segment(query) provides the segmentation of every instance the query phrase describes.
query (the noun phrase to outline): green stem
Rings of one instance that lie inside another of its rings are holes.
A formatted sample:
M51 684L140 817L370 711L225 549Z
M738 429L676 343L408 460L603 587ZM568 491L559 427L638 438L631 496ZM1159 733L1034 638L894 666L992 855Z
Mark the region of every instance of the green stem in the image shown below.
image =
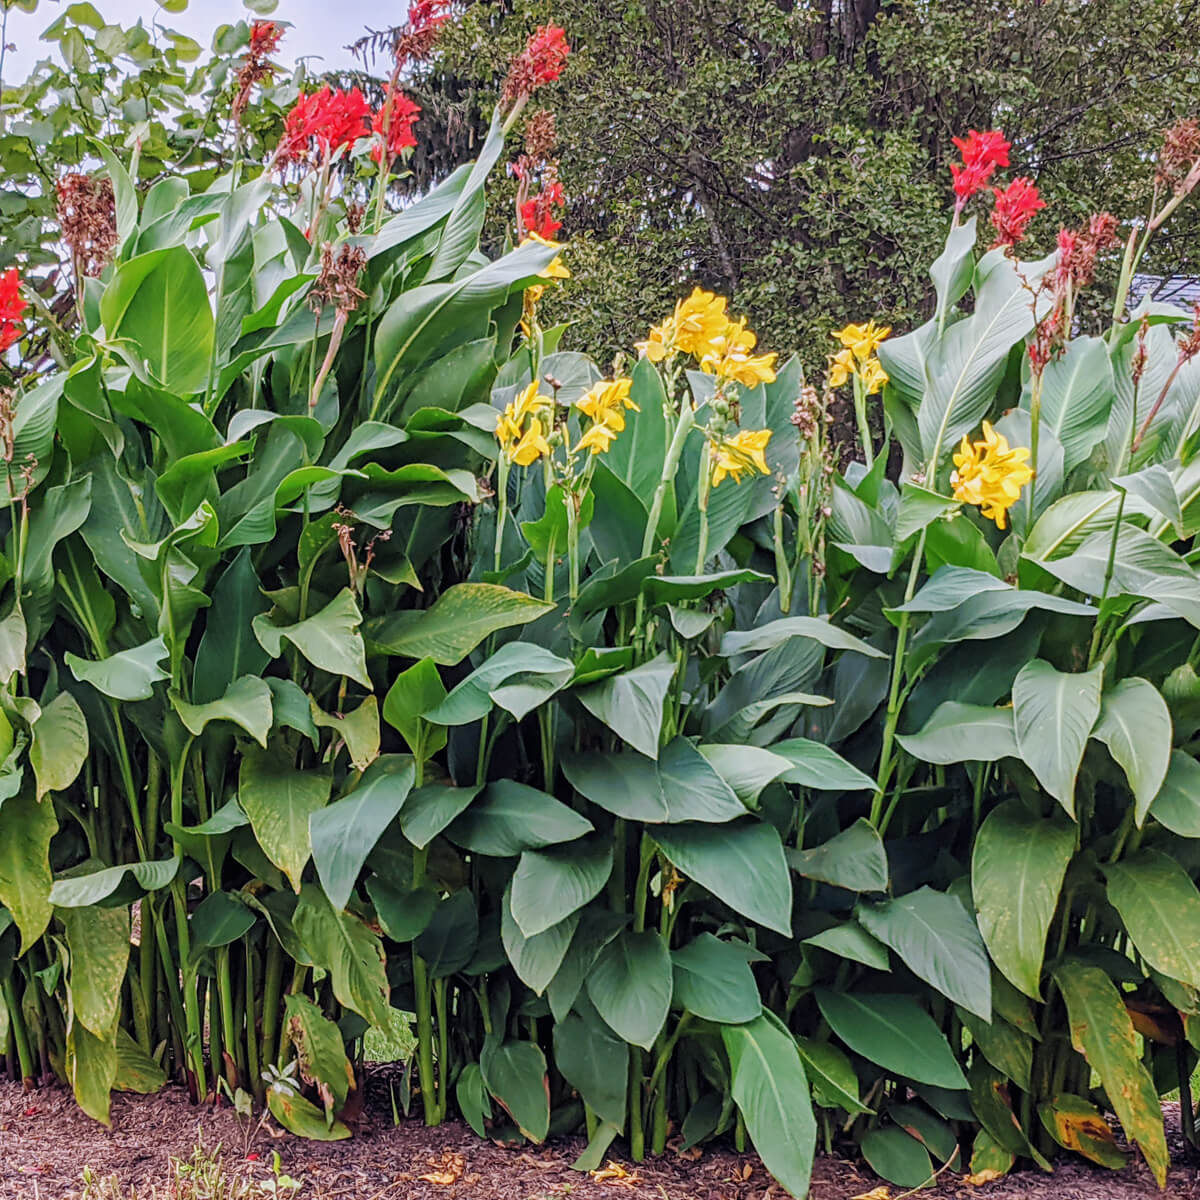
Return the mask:
M418 1045L418 1067L424 1117L427 1127L440 1124L433 1052L433 1026L430 982L426 963L417 951L414 943L412 951L413 979ZM413 877L414 888L424 883L428 850L418 850L414 852Z
M448 1105L447 1086L450 1075L449 1050L449 1023L447 1009L447 983L445 978L439 978L434 983L434 996L437 1023L439 1084L437 1102L438 1124L446 1118Z
M874 461L874 451L869 426L866 404L866 394L864 385L857 371L853 376L854 406L857 429L864 456L865 464L868 470L872 468Z
M261 1054L261 1063L274 1063L276 1055L276 1038L278 1033L281 998L283 963L283 952L279 943L272 934L268 934L268 939L263 988ZM254 1093L261 1103L265 1091L265 1087L260 1074L256 1074L253 1083Z
M12 973L3 983L3 997L9 1012L10 1026L13 1032L23 1083L26 1088L32 1085L36 1076L23 1012L16 991Z
M647 834L643 833L640 848L640 865L634 892L634 914L633 931L639 933L644 931L648 893L649 875L655 859L655 845Z
M711 487L711 447L706 441L702 457L700 475L697 486L697 499L700 522L695 570L695 575L703 575L708 550L709 530L708 506Z

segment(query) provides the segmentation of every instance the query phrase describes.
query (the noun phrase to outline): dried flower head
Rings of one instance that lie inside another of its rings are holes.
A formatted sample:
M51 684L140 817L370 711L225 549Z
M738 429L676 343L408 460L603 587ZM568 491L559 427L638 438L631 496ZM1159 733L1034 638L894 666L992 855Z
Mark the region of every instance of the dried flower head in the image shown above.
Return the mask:
M1076 231L1061 228L1058 235L1058 254L1055 277L1055 288L1061 295L1069 285L1074 291L1089 284L1094 277L1098 256L1103 251L1120 245L1117 218L1107 211L1092 215L1086 228Z
M1131 380L1135 389L1139 386L1148 362L1148 344L1149 322L1147 317L1143 315L1137 334L1135 350L1131 364Z
M1182 190L1200 158L1200 120L1191 118L1178 121L1164 132L1162 148L1159 153L1155 181L1164 186Z
M539 26L529 39L524 49L511 59L509 72L502 91L502 103L506 108L524 100L540 87L559 78L571 50L562 28L553 25Z
M0 445L5 463L11 464L15 448L15 431L14 422L17 404L15 393L9 388L0 388Z
M275 69L268 59L275 52L283 35L283 28L272 21L257 21L251 27L248 53L237 79L238 88L231 110L234 122L238 122L249 100L250 92L255 84L272 77Z
M351 202L346 205L346 216L347 226L352 235L361 232L366 214L366 206L360 202Z
M530 116L526 125L524 143L524 155L534 163L544 162L550 159L557 144L557 134L556 119L553 113L546 109L538 109Z
M397 67L402 68L406 65L428 59L434 49L442 27L450 18L451 0L412 0L405 24L401 26L396 38L394 52Z
M110 179L77 173L63 175L57 184L57 215L64 241L70 250L79 276L97 277L109 261L118 239L113 185Z
M817 390L811 385L806 385L793 403L793 412L790 418L791 424L796 428L798 436L805 441L815 440L821 431L822 425L828 419L828 415L823 408Z
M363 247L342 243L335 254L332 245L327 243L322 249L321 270L309 294L308 301L312 310L319 313L326 304L332 304L342 313L353 312L366 294L356 286L358 278L367 263L367 254Z

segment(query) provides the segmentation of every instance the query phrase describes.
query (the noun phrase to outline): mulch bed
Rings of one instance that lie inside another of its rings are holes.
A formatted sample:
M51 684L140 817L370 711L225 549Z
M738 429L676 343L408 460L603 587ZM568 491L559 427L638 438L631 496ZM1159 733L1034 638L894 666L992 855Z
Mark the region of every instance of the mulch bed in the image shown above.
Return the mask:
M267 1176L272 1152L279 1151L283 1170L305 1182L298 1200L652 1200L785 1200L753 1154L739 1155L730 1148L709 1148L696 1160L672 1154L634 1166L615 1145L612 1158L626 1173L599 1180L569 1169L584 1143L571 1138L547 1147L506 1148L480 1139L459 1122L429 1131L416 1118L393 1126L386 1082L376 1075L368 1084L368 1103L356 1138L338 1143L312 1143L264 1129L251 1143L248 1129L227 1106L217 1110L190 1106L183 1090L172 1088L155 1097L114 1096L111 1132L84 1117L67 1090L55 1086L24 1094L16 1084L0 1083L0 1197L10 1200L76 1200L85 1165L98 1177L113 1175L146 1198L161 1196L171 1155L188 1158L200 1135L207 1147L221 1146L227 1162L258 1178ZM920 1195L936 1200L970 1196L985 1200L1139 1200L1166 1195L1174 1200L1200 1200L1200 1163L1183 1161L1177 1106L1168 1106L1169 1138L1175 1162L1164 1194L1158 1191L1140 1158L1120 1172L1104 1171L1076 1161L1063 1161L1053 1176L1026 1171L973 1189L954 1176ZM813 1200L848 1200L882 1186L864 1164L833 1156L817 1159L811 1193ZM424 1174L454 1181L429 1182Z

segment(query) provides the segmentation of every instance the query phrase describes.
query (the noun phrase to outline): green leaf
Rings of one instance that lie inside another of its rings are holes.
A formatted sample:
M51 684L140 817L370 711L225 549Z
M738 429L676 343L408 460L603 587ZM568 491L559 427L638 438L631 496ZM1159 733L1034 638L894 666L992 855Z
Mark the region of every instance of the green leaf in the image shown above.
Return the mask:
M790 760L758 746L718 744L707 744L699 747L701 753L733 791L738 800L747 807L754 807L762 790L768 785L791 771L792 767Z
M489 784L482 796L447 828L447 837L472 853L497 857L517 857L525 851L571 841L593 831L591 822L544 792L510 780L503 780Z
M562 965L580 921L580 914L576 911L551 928L527 939L512 916L509 900L511 888L505 890L501 911L501 939L507 957L519 979L539 996L544 992Z
M146 369L167 391L184 396L203 390L209 374L215 326L203 273L190 251L184 246L174 246L135 257L118 267L103 292L99 310L109 340L129 339L137 345Z
M388 938L400 943L411 942L426 929L439 903L439 896L432 886L404 889L396 887L377 875L371 875L364 884L375 908L379 925Z
M561 846L523 852L512 880L510 902L512 916L527 938L543 932L586 904L601 892L612 871L613 851L610 835L596 834L578 839Z
M800 875L855 892L886 892L889 885L889 868L883 843L876 829L863 817L851 826L819 846L805 850L787 849L786 854L789 865Z
M294 645L310 664L332 674L348 676L368 689L372 686L365 664L364 645L358 629L362 619L353 595L346 587L319 612L292 625L276 626L263 614L254 617L252 625L259 642L272 658L280 657L284 638Z
M86 1114L102 1124L110 1125L110 1093L117 1077L117 1052L114 1036L96 1037L80 1021L74 1021L67 1030L66 1065L68 1079L72 1086L77 1103Z
M737 1024L754 1019L760 1014L762 1007L756 982L744 955L740 950L708 933L701 933L686 945L670 953L674 975L673 1001L684 1009L703 1019L726 1024Z
M455 1095L461 1114L479 1138L487 1137L487 1122L491 1120L492 1113L491 1105L478 1063L470 1062L462 1069L455 1086Z
M264 680L256 676L243 676L232 683L222 697L202 705L188 703L173 691L169 693L171 703L186 728L195 736L199 736L210 722L224 719L236 725L247 733L265 749L267 736L272 726L273 718L271 689Z
M335 910L316 885L306 883L301 890L294 917L296 931L316 963L329 971L334 994L340 1003L356 1012L373 1025L386 1028L390 1022L389 987L381 943L365 924L353 915Z
M814 1102L822 1107L834 1109L841 1108L852 1114L872 1112L859 1100L859 1083L850 1059L842 1050L830 1043L810 1039L798 1038L796 1044L812 1087Z
M261 593L259 581L252 564L250 547L242 547L222 573L212 592L212 603L207 612L204 631L196 651L193 675L192 701L198 705L224 697L233 681L245 676L259 676L270 659L253 634L252 623L255 617L268 611L271 605Z
M1081 336L1070 340L1063 354L1050 360L1042 373L1040 422L1043 431L1049 431L1062 445L1065 455L1064 469L1068 472L1088 458L1093 448L1104 439L1114 395L1113 371L1108 346L1103 337ZM1027 383L1021 406L1030 408L1032 380Z
M656 827L652 835L670 861L686 876L701 884L741 916L787 936L791 934L792 887L781 840L774 827L755 819L717 826L694 823Z
M445 978L463 969L474 957L479 938L479 920L472 894L468 888L452 893L436 907L427 926L415 939L414 951L427 963L429 975L435 979Z
M297 1092L280 1088L270 1087L267 1094L267 1102L272 1115L281 1126L300 1137L310 1140L321 1141L343 1140L352 1136L349 1128L338 1119L328 1124L325 1113Z
M854 915L867 932L893 949L909 969L956 1003L985 1020L990 1020L992 1012L990 966L984 944L974 920L956 897L925 887L901 897L875 904L860 903Z
M128 908L87 907L60 911L70 954L70 990L75 1019L98 1038L107 1039L113 1035L120 1009L121 994L130 950L130 921Z
M367 637L374 647L390 655L420 659L428 658L438 665L455 666L487 638L500 630L529 623L553 610L553 604L496 584L462 583L448 587L428 609L420 611L400 611L367 625Z
M316 1086L328 1114L339 1111L356 1085L353 1070L346 1056L341 1032L336 1024L327 1018L315 1004L302 994L290 993L285 998L285 1019L287 1036L295 1050L301 1079L308 1084Z
M1014 719L1017 744L1023 758L1046 790L1057 799L1069 816L1075 816L1075 781L1086 743L1100 713L1103 664L1083 673L1061 673L1044 660L1036 659L1022 667L1013 684Z
M415 769L412 762L399 756L388 757L401 760L394 763L394 769L373 771L345 798L310 812L308 820L312 855L321 883L330 902L337 909L346 908L362 868L375 844L400 811L408 796L415 778Z
M322 770L297 771L282 753L249 749L242 760L239 781L239 802L250 821L256 838L270 861L286 874L296 892L300 891L302 874L312 852L309 829L309 817L327 804L331 786L330 776Z
M804 943L814 945L837 955L879 970L890 970L890 960L887 948L853 921L847 921L804 939Z
M654 760L658 757L664 704L676 670L676 663L664 652L653 660L641 666L579 689L574 694L583 706L636 750Z
M703 754L685 738L674 738L658 755L658 761L635 752L605 754L597 752L566 756L562 771L575 789L594 803L620 817L652 823L677 823L683 821L726 822L746 814L745 805Z
M572 1011L554 1025L554 1065L590 1108L603 1120L619 1126L625 1123L629 1073L627 1046L608 1029L588 1005L585 1015Z
M1150 815L1172 832L1187 838L1200 838L1200 763L1182 750L1173 750L1170 757L1167 775L1159 792L1150 805Z
M904 995L858 993L854 995L818 988L815 993L819 1009L839 1038L853 1051L885 1070L921 1083L953 1090L965 1089L966 1083L949 1045L933 1020L912 997Z
M89 748L87 720L74 697L69 692L60 692L41 712L31 727L32 739L28 755L36 777L36 799L40 802L49 792L65 790L74 782L87 759Z
M480 1054L480 1067L484 1082L491 1094L506 1111L523 1134L533 1142L543 1142L549 1130L550 1104L546 1062L541 1050L530 1042L503 1042L488 1040Z
M241 939L254 925L257 919L255 912L248 907L236 893L217 891L208 895L192 912L189 922L193 946L200 948L213 948L228 945Z
M458 726L480 720L498 705L519 721L562 688L575 672L573 664L539 645L515 641L504 645L457 685L442 701L424 714L426 720L437 725Z
M642 591L651 607L706 599L715 592L729 590L742 583L770 583L771 577L750 569L741 569L705 575L676 576L651 574L643 580Z
M721 1026L721 1034L731 1065L731 1096L741 1112L754 1147L770 1172L794 1197L807 1195L816 1141L816 1123L812 1112L807 1078L793 1036L765 1013L744 1024Z
M544 565L552 558L559 558L566 552L568 536L568 521L567 502L561 485L554 483L545 492L543 515L536 521L526 521L521 524L521 531L536 560ZM580 530L590 524L594 507L594 497L589 489L584 495L578 518L578 523Z
M1067 961L1054 974L1067 1007L1072 1044L1083 1055L1100 1080L1127 1137L1138 1144L1160 1188L1164 1186L1170 1159L1164 1136L1162 1113L1154 1084L1141 1059L1139 1040L1118 989L1100 968Z
M794 637L810 639L828 648L858 653L870 658L887 658L883 652L824 619L808 617L788 617L771 621L746 631L732 630L723 635L720 645L720 655L727 657L742 654L764 652Z
M58 908L84 908L97 904L111 896L125 880L128 873L142 889L149 892L162 889L173 881L180 867L180 858L174 858L124 864L58 879L49 890L49 901Z
M433 727L424 719L425 715L446 699L447 693L433 659L426 658L419 661L407 670L397 675L384 700L383 718L401 734L414 756L425 758L443 748L448 738L444 729Z
M63 657L77 680L89 683L103 694L119 701L149 700L152 696L154 683L171 677L159 664L169 656L163 637L157 637L141 645L97 661L82 659L67 650Z
M1157 850L1143 850L1135 857L1105 866L1108 898L1119 914L1138 951L1151 967L1171 979L1200 989L1200 893L1184 868L1173 858Z
M319 707L314 699L310 699L311 717L316 727L330 730L334 734L331 749L336 757L340 746L344 746L355 770L363 773L379 758L381 739L378 700L374 695L368 695L355 710L344 713L328 714Z
M803 737L795 737L772 743L771 753L787 758L792 764L791 770L779 778L784 782L825 791L843 791L876 790L876 781L855 767L829 746Z
M587 977L587 993L605 1023L627 1042L649 1050L663 1027L670 1008L673 986L671 957L662 938L655 932L622 931L602 949Z
M934 1167L924 1144L896 1125L872 1129L864 1135L859 1145L864 1158L876 1174L902 1188L919 1189L927 1185L934 1177Z
M971 872L972 891L981 934L994 962L1008 981L1032 999L1041 999L1040 981L1046 936L1057 907L1062 880L1075 851L1075 828L1060 816L1047 819L1030 814L1021 802L1013 799L995 808L982 823L973 852Z
M907 752L920 761L942 765L967 761L992 762L1007 757L1019 757L1012 709L947 701L940 704L918 734L898 735L897 739Z
M123 1028L117 1027L117 1070L113 1085L113 1089L144 1094L155 1094L166 1085L166 1074L155 1060L141 1048Z
M1166 777L1171 756L1172 728L1170 712L1160 692L1147 680L1135 677L1122 680L1103 695L1100 714L1091 736L1104 743L1116 761L1124 770L1135 798L1135 820L1140 828Z
M1016 1029L996 1013L988 1023L960 1007L957 1011L973 1042L988 1061L1025 1092L1030 1090L1033 1040L1031 1036Z

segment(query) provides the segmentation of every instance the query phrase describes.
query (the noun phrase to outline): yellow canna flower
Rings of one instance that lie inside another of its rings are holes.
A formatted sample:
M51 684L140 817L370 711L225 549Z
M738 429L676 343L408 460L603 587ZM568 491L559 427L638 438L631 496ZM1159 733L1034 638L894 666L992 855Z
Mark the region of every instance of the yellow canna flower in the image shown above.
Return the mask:
M581 450L588 449L593 454L606 452L618 435L619 428L603 423L594 423L578 442L577 448ZM624 428L624 421L622 416L620 428Z
M515 416L515 405L511 403L497 416L496 436L500 444L501 450L506 453L510 452L512 447L521 438L521 427Z
M612 381L602 380L593 385L585 395L576 402L576 408L595 423L609 423L618 433L625 428L624 410L640 411L639 407L629 398L632 382L629 378Z
M877 326L872 319L865 325L849 324L833 334L853 355L859 362L865 362L874 355L878 347L891 333L891 326Z
M551 398L539 393L539 381L535 380L522 391L513 404L514 418L518 425L523 424L526 419L533 416L542 417L553 408L553 402Z
M877 358L871 358L863 364L859 372L867 395L873 395L881 391L883 386L888 380L888 375Z
M777 376L773 368L777 357L774 353L757 356L750 355L757 342L756 334L746 328L745 318L729 322L723 334L715 340L709 353L701 359L702 370L724 380L732 380L748 387L773 382Z
M829 369L828 384L830 388L842 387L856 370L856 364L853 353L850 349L843 349L833 356Z
M712 487L718 486L727 475L739 483L743 474L755 469L765 475L770 473L765 458L765 449L771 437L771 430L741 430L731 438L721 440L712 449Z
M545 437L541 420L535 417L529 423L523 434L511 451L512 460L518 465L523 467L528 466L539 459L543 455L549 455L550 447Z
M542 278L550 280L569 279L571 274L563 262L561 256L557 256L538 274ZM562 244L542 237L536 233L530 231L521 242L522 246L532 242L554 249L561 249Z
M652 328L646 341L635 344L638 351L652 362L658 363L675 352L691 354L698 360L713 352L714 344L724 333L729 322L725 310L727 300L697 287L689 297L677 303L674 313L661 324Z
M960 501L978 506L985 517L994 521L999 529L1005 529L1007 511L1018 501L1022 489L1034 476L1029 462L1030 450L1025 447L1010 448L1005 437L995 431L988 421L983 421L983 439L972 444L965 435L953 460L956 468L951 477L953 495Z

